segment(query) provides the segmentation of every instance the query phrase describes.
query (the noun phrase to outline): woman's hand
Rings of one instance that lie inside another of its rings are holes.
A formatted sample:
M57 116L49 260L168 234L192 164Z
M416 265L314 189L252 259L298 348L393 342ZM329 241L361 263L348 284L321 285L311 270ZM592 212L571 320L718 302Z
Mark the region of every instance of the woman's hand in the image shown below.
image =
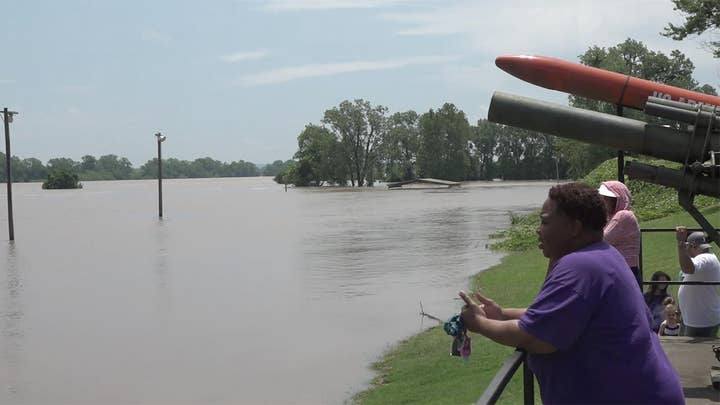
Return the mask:
M506 316L503 314L503 310L496 302L491 299L485 297L478 292L475 292L475 297L480 303L481 307L485 313L487 318L495 320L506 320Z
M466 304L462 309L460 314L465 327L472 332L481 333L483 319L487 317L486 313L483 308L483 305L476 304L464 291L460 291L459 295Z

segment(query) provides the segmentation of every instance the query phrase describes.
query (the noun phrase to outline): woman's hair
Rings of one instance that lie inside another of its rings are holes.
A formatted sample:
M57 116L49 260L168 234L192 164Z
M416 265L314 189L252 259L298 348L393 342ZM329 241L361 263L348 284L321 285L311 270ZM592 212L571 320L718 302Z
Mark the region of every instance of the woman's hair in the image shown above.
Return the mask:
M580 221L585 229L593 231L602 231L606 224L607 220L604 204L599 194L595 188L583 183L567 183L554 186L549 191L548 197L556 203L557 209L572 219Z
M660 291L660 296L663 297L663 296L673 299L667 295L667 285L662 287L658 284L654 284L649 287L647 292L643 295L647 304L650 304L656 295L656 291ZM669 281L671 278L668 274L662 271L655 271L651 277L651 281L660 281L661 277Z

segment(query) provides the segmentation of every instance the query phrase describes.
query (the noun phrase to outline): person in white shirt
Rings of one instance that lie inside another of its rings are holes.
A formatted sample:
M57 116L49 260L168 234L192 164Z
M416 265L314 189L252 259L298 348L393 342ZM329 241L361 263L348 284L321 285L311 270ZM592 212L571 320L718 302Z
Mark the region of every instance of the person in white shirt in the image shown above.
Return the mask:
M716 337L720 326L720 297L718 293L718 285L682 285L678 292L678 301L683 320L680 335L696 337ZM678 243L678 253L680 268L684 275L683 281L693 281L720 282L720 262L715 254L711 252L707 237L703 232L694 232L688 235L686 226L677 226L676 231L676 239Z

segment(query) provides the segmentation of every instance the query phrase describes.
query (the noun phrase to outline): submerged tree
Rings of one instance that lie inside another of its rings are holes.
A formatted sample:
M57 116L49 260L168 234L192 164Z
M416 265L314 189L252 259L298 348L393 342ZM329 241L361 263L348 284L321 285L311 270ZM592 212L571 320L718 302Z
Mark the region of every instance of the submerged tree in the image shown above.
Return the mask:
M61 169L57 169L59 170L54 171L49 174L47 179L42 185L42 189L73 189L82 188L82 184L79 182L79 178L77 174Z
M372 172L378 157L377 150L385 135L387 124L386 114L388 110L385 106L373 106L367 101L358 98L354 102L346 101L341 102L338 106L326 111L322 122L329 126L329 130L340 142L343 158L343 162L347 164L351 184L361 186L365 184L372 187L372 181L368 182L368 177L373 179Z
M344 179L337 178L336 173L338 168L335 165L336 161L334 157L337 152L338 145L335 136L326 128L309 123L298 137L298 150L295 154L295 159L297 159L295 184L300 186L311 185L322 185L325 181L344 182Z
M461 181L466 179L466 174L470 166L470 161L467 153L470 136L470 126L464 113L451 103L445 103L438 111L431 110L421 116L420 121L420 144L417 161L420 175L424 177L434 177L448 180Z
M381 159L384 165L385 179L388 181L393 181L408 180L417 177L416 172L416 166L419 144L419 117L417 113L412 111L401 112L393 114L388 120L388 130L384 141L382 147Z

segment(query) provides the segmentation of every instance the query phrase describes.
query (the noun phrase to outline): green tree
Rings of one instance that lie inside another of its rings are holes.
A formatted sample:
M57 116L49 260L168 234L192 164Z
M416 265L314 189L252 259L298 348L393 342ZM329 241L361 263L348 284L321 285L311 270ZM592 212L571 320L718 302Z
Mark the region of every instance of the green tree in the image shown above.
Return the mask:
M328 125L331 132L341 143L344 163L348 165L347 170L350 175L350 182L354 187L356 180L359 187L365 184L372 187L372 182L367 182L367 176L374 166L377 159L377 148L385 136L386 128L386 119L387 108L382 106L373 106L367 101L358 98L354 102L346 101L341 102L338 106L326 111L322 122Z
M97 170L108 174L111 179L130 179L132 172L132 163L126 158L118 158L118 156L113 154L108 154L100 157L97 161L96 166Z
M242 160L234 161L227 165L226 172L225 176L236 177L252 177L259 176L261 173L255 164L250 162L246 162Z
M21 159L17 156L13 156L10 162L13 182L26 182L34 180L41 180L45 178L47 174L47 168L43 165L41 161L35 158L31 158ZM0 182L6 182L5 163L5 155L0 152Z
M27 158L22 160L22 164L26 169L27 176L28 180L38 180L46 178L48 170L42 163L39 159L33 158Z
M720 30L720 2L717 0L672 0L674 10L681 12L685 16L684 24L677 26L670 22L662 34L675 40L682 40L691 35L700 35L708 31L716 31ZM716 58L720 58L720 41L714 40L710 40L705 43Z
M191 162L190 167L190 172L188 177L195 178L201 178L214 177L217 172L217 168L222 163L209 157L203 158L198 158Z
M73 173L77 172L79 167L79 163L71 159L67 158L53 158L48 160L47 167L49 172L60 171L60 170Z
M498 134L502 126L485 120L479 120L476 126L471 126L471 146L469 151L470 159L470 177L473 179L486 180L490 180L496 177L495 152L498 141L497 142Z
M274 181L279 184L294 184L294 179L296 175L296 164L298 163L292 160L287 160L284 164L283 170L278 173L274 176Z
M420 142L419 115L414 111L409 111L396 113L390 116L388 120L388 128L385 140L382 145L382 159L384 161L385 181L393 181L408 180L417 177L416 172L416 162Z
M97 170L97 165L98 161L97 160L94 156L90 155L86 155L81 158L80 169L83 172L88 172Z
M273 177L286 170L286 168L294 161L290 160L285 161L277 160L272 163L267 165L262 169L261 174L263 176L273 176Z
M63 169L56 169L49 174L47 179L42 185L42 189L71 189L82 188L82 184L79 182L79 178L77 174Z
M420 136L420 143L417 161L420 176L438 178L448 180L460 181L465 180L470 168L470 159L468 153L468 142L470 138L470 126L464 113L451 103L445 103L438 111L430 110L422 115L419 120Z
M298 137L298 150L294 157L298 161L297 170L297 174L302 177L298 179L298 185L315 185L320 186L326 181L335 179L334 172L335 170L333 156L339 150L334 146L337 142L335 136L326 128L316 125L308 124Z

